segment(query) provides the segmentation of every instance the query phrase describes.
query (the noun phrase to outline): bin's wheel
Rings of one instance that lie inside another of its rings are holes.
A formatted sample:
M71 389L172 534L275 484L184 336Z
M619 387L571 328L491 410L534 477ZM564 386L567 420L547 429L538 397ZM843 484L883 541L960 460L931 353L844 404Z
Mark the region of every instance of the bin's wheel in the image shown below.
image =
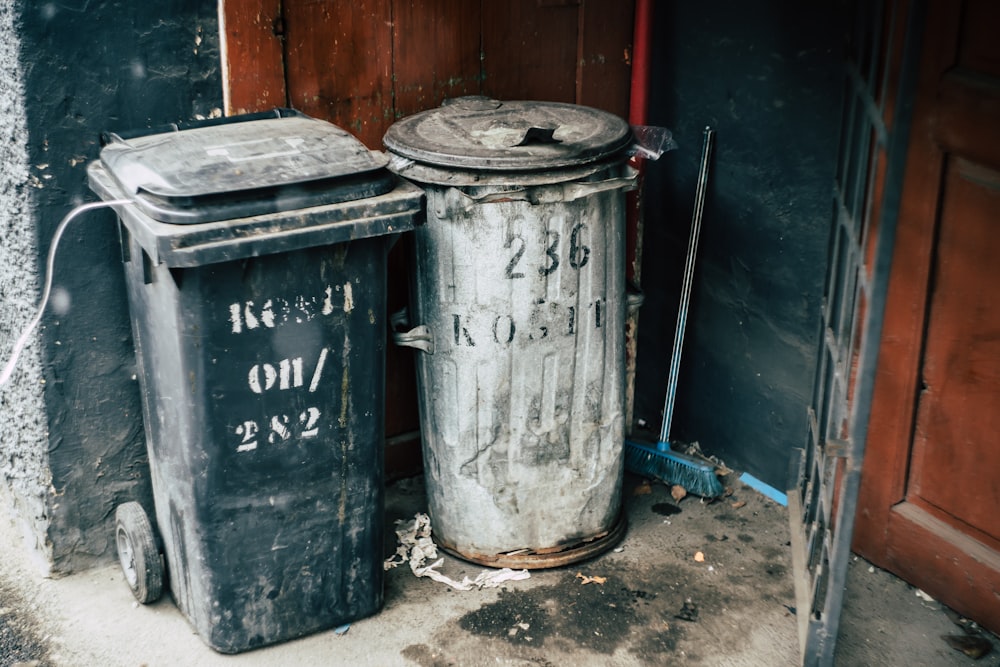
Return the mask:
M142 604L149 604L159 599L163 588L164 570L151 522L142 506L136 502L127 502L117 507L115 535L119 562L126 580L135 598Z

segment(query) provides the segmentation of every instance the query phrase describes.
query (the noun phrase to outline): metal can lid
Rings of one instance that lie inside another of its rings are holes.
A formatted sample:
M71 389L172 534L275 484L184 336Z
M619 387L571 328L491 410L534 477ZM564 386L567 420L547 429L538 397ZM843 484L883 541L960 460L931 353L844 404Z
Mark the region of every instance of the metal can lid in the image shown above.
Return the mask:
M383 140L387 149L397 155L420 162L443 167L501 171L549 169L580 165L603 159L625 150L632 141L631 129L625 120L613 114L589 107L564 103L529 101L499 101L484 97L465 97L447 101L439 108L418 113L400 120L390 127Z

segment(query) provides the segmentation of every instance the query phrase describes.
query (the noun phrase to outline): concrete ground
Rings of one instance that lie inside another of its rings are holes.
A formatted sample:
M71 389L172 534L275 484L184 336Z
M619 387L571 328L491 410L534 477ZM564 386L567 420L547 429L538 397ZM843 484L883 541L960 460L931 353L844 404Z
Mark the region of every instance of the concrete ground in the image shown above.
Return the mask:
M116 565L55 580L39 578L27 563L10 521L0 520L0 665L132 667L318 665L447 667L486 666L795 665L799 663L786 512L784 508L736 481L732 496L708 505L691 496L675 503L667 487L628 476L624 490L630 528L618 549L590 561L557 569L532 572L529 580L507 582L504 588L459 592L426 578L416 578L406 566L387 571L384 608L377 616L354 622L343 635L330 631L235 656L217 655L200 641L168 596L149 607L135 603ZM977 662L949 645L941 636L963 634L938 603L921 597L911 586L859 559L852 560L839 642L837 665L998 665L1000 646ZM425 509L423 482L417 477L390 485L387 503L388 526ZM475 577L481 568L447 557L441 571L454 578Z

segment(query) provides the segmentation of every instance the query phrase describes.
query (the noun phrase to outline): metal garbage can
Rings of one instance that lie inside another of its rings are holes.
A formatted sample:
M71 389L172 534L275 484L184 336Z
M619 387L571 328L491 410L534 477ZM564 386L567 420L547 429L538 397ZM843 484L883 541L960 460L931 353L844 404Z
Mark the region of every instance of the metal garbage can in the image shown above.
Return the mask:
M383 143L394 156L389 167L426 190L427 221L412 236L414 248L408 325L400 322L396 342L418 348L417 372L429 507L435 539L452 554L485 565L536 568L558 566L592 556L614 545L625 531L621 507L624 426L625 224L624 192L635 186L635 173L626 164L633 133L625 120L595 109L559 103L507 102L472 96L400 120L389 128Z
M120 559L130 586L142 602L152 601L162 587L161 546L174 600L205 642L219 652L234 653L333 627L377 612L382 604L385 289L386 257L392 235L411 229L422 208L422 192L385 169L386 155L370 151L341 128L285 110L129 135L110 135L99 159L88 167L90 187L105 200L127 199L117 207L141 389L156 522L135 501L119 507L116 531Z

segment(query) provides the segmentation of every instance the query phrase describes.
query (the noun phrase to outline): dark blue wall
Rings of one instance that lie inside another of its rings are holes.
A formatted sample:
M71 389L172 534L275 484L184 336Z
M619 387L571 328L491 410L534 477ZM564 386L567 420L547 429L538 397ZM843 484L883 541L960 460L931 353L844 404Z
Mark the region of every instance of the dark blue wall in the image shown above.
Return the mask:
M673 439L699 442L706 453L717 455L734 469L748 472L784 491L789 449L803 445L812 384L832 201L832 182L838 137L841 79L839 4L832 2L707 0L656 4L650 123L672 128L681 148L650 165L646 188L642 286L647 296L640 318L636 415L659 429L704 126L711 125L717 132L672 432Z
M86 187L85 164L97 157L102 130L146 127L208 114L222 106L216 1L210 0L166 0L155 2L65 0L61 2L24 2L21 9L22 60L31 165L33 170L40 267L57 223L78 202L96 199ZM113 215L101 211L79 220L67 233L60 247L54 282L55 298L42 323L45 394L49 435L49 464L52 475L49 534L56 571L74 569L113 557L111 521L117 503L138 498L151 505L142 423L117 233Z

